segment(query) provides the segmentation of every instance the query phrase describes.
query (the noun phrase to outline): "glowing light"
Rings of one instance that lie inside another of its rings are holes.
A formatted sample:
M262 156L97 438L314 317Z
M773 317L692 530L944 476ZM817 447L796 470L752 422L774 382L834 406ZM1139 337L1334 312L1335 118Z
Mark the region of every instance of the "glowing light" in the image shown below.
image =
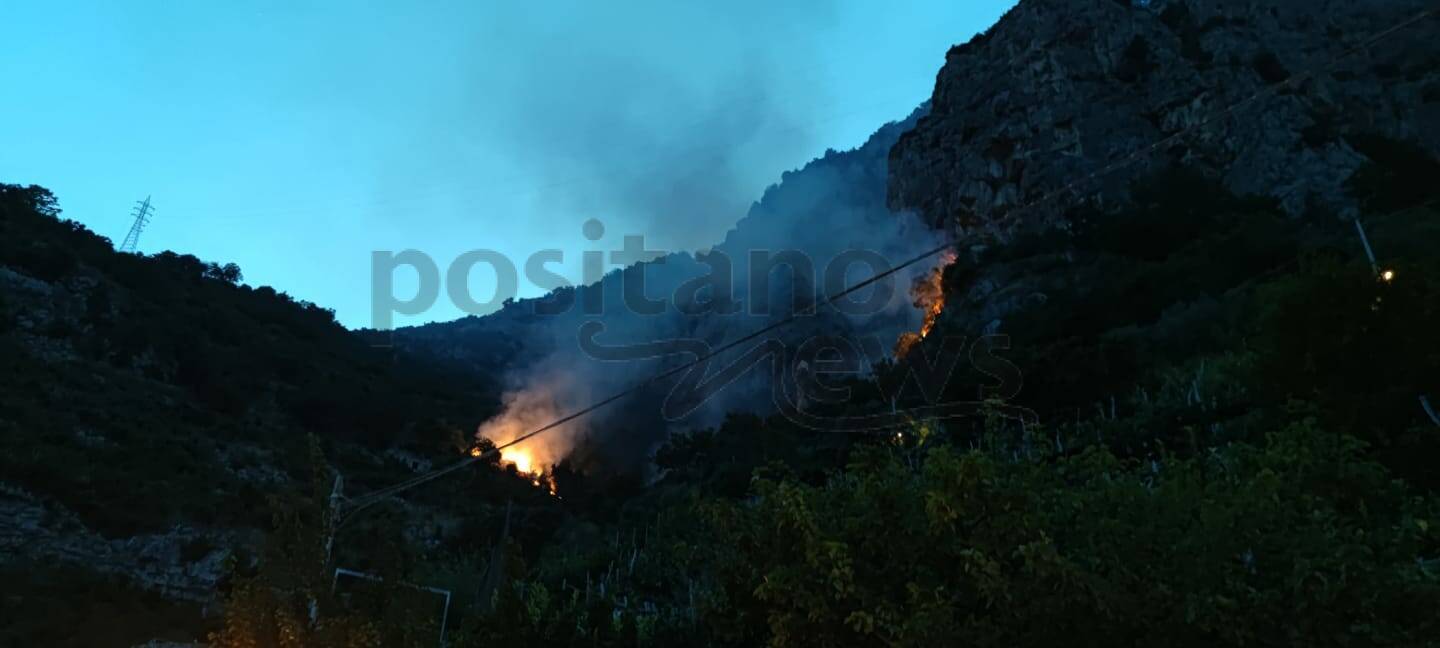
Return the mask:
M477 458L481 456L482 452L479 447L472 447L469 451L470 456Z
M529 475L533 473L533 459L528 452L513 448L501 450L501 458L502 462L513 464L519 473Z
M1390 282L1394 280L1396 273L1392 270L1387 269L1381 273L1381 279L1386 282Z
M555 395L563 390L564 385L538 381L525 389L507 393L504 398L505 410L499 415L480 425L476 432L476 439L487 441L482 447L512 446L499 448L499 464L513 466L516 473L534 486L545 489L550 495L557 495L552 469L568 452L571 446L571 430L566 426L550 429L547 434L539 436L528 434L533 430L549 425L561 414L554 400Z
M912 291L915 298L914 305L923 309L924 315L923 323L918 332L904 332L896 343L896 357L903 357L933 330L945 305L945 297L943 287L944 270L956 261L957 255L952 251L948 250L943 253L939 263L923 281L917 281Z
M500 453L500 463L513 465L520 476L530 480L530 484L537 488L543 488L553 497L559 497L554 486L554 477L547 468L537 468L537 461L530 453L519 448L505 448Z

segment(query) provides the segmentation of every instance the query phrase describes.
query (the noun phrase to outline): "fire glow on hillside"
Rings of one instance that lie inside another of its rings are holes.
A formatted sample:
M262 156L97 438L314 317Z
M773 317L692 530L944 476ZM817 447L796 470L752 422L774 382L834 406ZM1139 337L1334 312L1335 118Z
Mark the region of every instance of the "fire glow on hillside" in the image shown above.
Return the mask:
M548 389L536 387L528 390L507 394L504 412L480 426L476 433L477 440L484 439L498 447L514 441L522 436L555 420L559 415ZM568 453L570 437L562 426L500 450L500 463L512 465L517 473L529 479L535 486L544 488L553 496L556 492L552 467ZM472 456L478 456L478 448L472 450Z
M530 452L516 447L501 449L500 465L511 465L521 475L529 479L534 486L544 488L552 495L556 495L557 491L553 473L547 468L538 469L534 467L535 461ZM470 456L479 458L483 453L479 446L470 449Z
M918 331L903 333L897 342L895 354L898 359L906 356L914 346L927 337L934 327L945 306L945 297L943 287L943 278L945 270L959 258L953 250L947 250L942 253L940 261L932 271L922 279L916 281L912 289L915 306L923 310L924 316L922 326Z

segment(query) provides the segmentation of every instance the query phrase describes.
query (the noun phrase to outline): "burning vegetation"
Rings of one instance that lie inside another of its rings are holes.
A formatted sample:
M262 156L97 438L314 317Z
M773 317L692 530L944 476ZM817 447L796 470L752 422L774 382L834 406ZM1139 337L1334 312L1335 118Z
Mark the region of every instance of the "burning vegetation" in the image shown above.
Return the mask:
M530 480L532 484L538 488L545 488L552 496L556 494L556 487L552 470L553 466L548 464L543 465L538 462L530 451L518 446L506 448L501 451L501 464L513 466L520 475Z
M524 435L550 423L560 416L550 389L538 387L507 394L505 412L478 427L476 435L477 445L470 450L471 456L481 456L485 446L500 447L515 441ZM557 494L552 468L569 452L571 436L565 425L500 450L499 464L513 466L518 474L530 480L535 487L543 488L553 495Z
M534 486L545 489L552 495L558 494L552 469L553 465L539 463L532 452L517 445L500 450L499 465L513 467L518 474L530 480ZM495 442L482 437L482 442L478 443L469 450L470 456L478 458L483 455L487 447L495 448Z
M902 333L896 344L895 353L897 358L904 358L915 345L927 337L934 327L945 305L945 297L943 287L944 271L957 260L957 254L951 249L942 253L939 264L929 273L915 282L911 291L914 298L914 305L922 310L924 315L921 328L917 331Z

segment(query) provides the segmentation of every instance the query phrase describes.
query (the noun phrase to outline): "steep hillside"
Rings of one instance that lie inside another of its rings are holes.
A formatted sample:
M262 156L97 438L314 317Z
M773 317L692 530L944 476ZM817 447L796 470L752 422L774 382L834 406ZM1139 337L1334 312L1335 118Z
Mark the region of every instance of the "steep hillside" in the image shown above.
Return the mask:
M100 601L77 593L109 591L137 606L114 631L141 641L176 618L193 625L198 609L177 616L162 609L176 601L211 602L229 550L256 546L271 520L270 498L309 481L307 435L317 435L355 492L404 479L417 467L456 457L467 442L461 435L494 411L498 392L485 376L421 364L369 344L339 326L328 311L268 289L241 285L239 269L166 252L150 257L116 253L108 241L61 217L55 198L42 188L0 185L0 561L7 593L46 593L0 607L0 625L24 634L22 617L46 608L58 618L95 620L104 615ZM0 630L0 644L16 639Z
M1362 8L1341 3L1171 1L1131 5L1101 0L1064 3L1036 0L1022 3L982 36L951 50L937 80L931 113L898 140L890 155L889 203L921 211L927 221L957 234L961 256L945 275L946 306L938 328L950 334L1004 333L1026 382L1016 399L1047 419L1084 417L1125 403L1146 410L1146 389L1174 389L1179 378L1160 368L1179 362L1196 383L1225 365L1254 363L1253 353L1286 353L1265 367L1263 385L1210 395L1210 410L1181 415L1190 424L1221 431L1269 399L1318 400L1330 425L1381 447L1391 467L1418 484L1437 485L1422 457L1437 451L1434 439L1411 431L1429 422L1417 399L1440 386L1429 300L1435 211L1440 93L1433 15L1414 23L1424 3L1388 2ZM1304 341L1257 333L1282 318L1277 300L1335 307ZM1370 298L1375 280L1357 226L1365 227L1377 263L1407 279ZM1370 321L1340 304L1378 300ZM1261 92L1293 75L1304 79L1271 95ZM1383 33L1375 46L1345 55L1357 42ZM1258 93L1258 98L1231 111L1230 105ZM1131 444L1156 443L1141 431ZM1312 293L1329 282L1328 295Z

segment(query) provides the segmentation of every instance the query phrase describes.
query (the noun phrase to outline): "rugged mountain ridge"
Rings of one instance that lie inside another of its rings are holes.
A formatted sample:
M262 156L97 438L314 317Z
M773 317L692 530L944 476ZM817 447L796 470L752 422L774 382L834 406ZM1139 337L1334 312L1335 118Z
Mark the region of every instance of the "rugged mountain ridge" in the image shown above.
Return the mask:
M937 80L931 111L891 148L888 196L891 208L912 209L956 239L959 255L944 277L945 306L936 329L943 335L1005 334L1025 382L1012 398L1047 420L1082 420L1087 410L1112 417L1129 392L1136 408L1149 408L1148 391L1177 379L1155 369L1214 352L1241 366L1268 354L1262 388L1229 394L1230 410L1202 414L1218 430L1265 399L1311 398L1329 388L1346 392L1334 400L1362 399L1370 409L1336 413L1333 425L1386 450L1388 465L1411 483L1431 485L1430 471L1414 458L1431 451L1429 437L1394 431L1430 423L1416 396L1433 390L1434 339L1411 328L1430 315L1425 299L1440 165L1440 48L1431 36L1439 22L1432 5L1402 0L1359 5L1268 0L1239 3L1025 0L985 33L951 50ZM1318 322L1280 321L1320 303L1333 307L1334 330L1303 342L1257 334L1268 327L1289 332L1323 329ZM1197 386L1218 360L1189 367ZM1383 295L1366 295L1398 276L1410 276ZM1341 56L1374 34L1387 34L1373 46ZM1414 301L1405 314L1395 309L1401 294ZM1349 358L1332 364L1316 362L1319 355ZM1359 375L1387 376L1362 386ZM1186 403L1201 403L1198 386ZM1306 297L1283 296L1300 286Z
M1289 214L1323 211L1353 214L1356 204L1345 182L1374 155L1356 138L1372 135L1411 142L1432 154L1440 151L1440 42L1431 37L1438 21L1432 16L1347 55L1364 40L1434 7L1418 0L1391 0L1369 3L1281 0L1160 0L1131 3L1112 0L1024 0L986 32L950 50L937 77L931 112L900 139L890 153L889 203L892 208L918 210L931 225L963 229L984 226L1007 230L1017 222L1050 222L1083 198L1114 205L1126 200L1130 179L1176 164L1201 170L1238 195L1274 197ZM1052 200L1015 215L1016 208L1066 188L1067 184L1187 129L1193 130L1142 157L1124 171L1081 183ZM1271 89L1277 94L1202 125L1227 107ZM1271 88L1294 75L1299 81L1291 86Z

